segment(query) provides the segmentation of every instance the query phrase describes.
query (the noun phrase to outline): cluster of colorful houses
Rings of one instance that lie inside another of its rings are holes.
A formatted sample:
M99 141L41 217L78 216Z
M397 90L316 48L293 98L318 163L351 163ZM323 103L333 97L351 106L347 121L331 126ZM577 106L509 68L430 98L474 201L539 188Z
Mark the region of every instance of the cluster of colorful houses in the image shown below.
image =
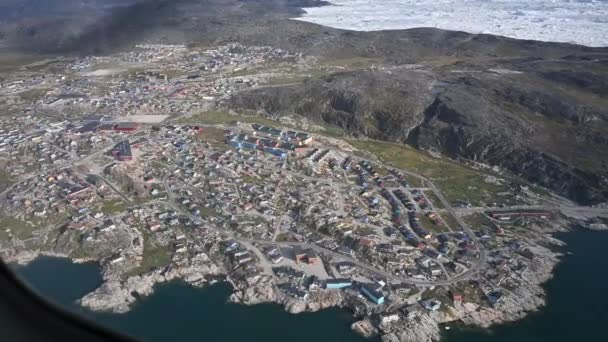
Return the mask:
M347 290L352 293L357 292L364 297L376 304L382 304L386 301L383 292L383 288L386 284L382 280L371 283L361 283L349 278L332 278L323 280L314 275L308 276L305 272L286 265L280 265L272 268L275 275L285 282L278 285L278 288L288 295L300 300L307 300L309 291L317 289L340 290ZM322 265L321 257L311 248L303 248L299 246L293 246L289 259L294 260L296 265ZM281 248L273 246L265 249L264 253L268 259L274 264L278 264L284 260ZM352 269L348 272L341 273L350 273L357 268L353 265L348 265ZM336 264L337 269L341 269L342 264Z
M259 124L252 124L254 131L251 135L245 133L235 134L227 138L227 143L232 146L239 149L260 150L279 157L283 159L287 157L289 151L295 151L300 148L308 146L313 140L312 136L308 133L292 131L285 131L269 126L263 126Z

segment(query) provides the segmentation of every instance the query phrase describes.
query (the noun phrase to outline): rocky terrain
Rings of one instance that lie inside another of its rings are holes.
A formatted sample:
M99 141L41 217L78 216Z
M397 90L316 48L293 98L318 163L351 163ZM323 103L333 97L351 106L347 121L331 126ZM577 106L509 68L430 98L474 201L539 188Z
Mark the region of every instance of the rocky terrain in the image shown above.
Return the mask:
M387 67L383 69L346 72L308 80L301 84L261 89L239 94L231 98L228 107L262 110L268 113L292 112L330 123L356 135L411 144L420 148L438 151L453 158L469 159L498 166L582 203L596 203L606 200L607 177L606 161L603 156L608 155L607 104L602 97L606 90L582 83L585 73L572 71L578 69L592 70L599 65L595 62L578 62L564 61L560 63L527 60L515 63L502 61L487 65L468 65L456 62L439 68L420 65L414 68ZM593 73L587 77L596 77L604 82L608 79L605 74ZM563 73L556 79L557 71L547 72L542 68L560 68Z
M587 229L588 229L596 231L608 231L608 219L604 218L592 218L594 219L589 219L582 225Z
M359 58L385 68L378 70L365 69L314 77L301 84L242 93L230 100L229 107L264 111L270 113L293 112L341 127L356 135L406 143L421 148L439 151L453 158L462 158L496 165L584 204L605 202L608 197L607 130L608 49L513 39L489 35L479 35L433 29L417 29L373 32L357 32L334 29L288 19L303 13L301 7L324 5L320 0L254 0L161 1L156 0L115 7L90 1L85 16L80 15L82 7L65 3L59 8L48 5L60 13L55 16L25 12L21 17L14 10L0 26L0 43L11 51L75 54L101 53L128 48L136 42L184 43L211 46L231 42L278 47L327 60ZM6 8L12 8L9 1L4 1Z
M81 305L92 310L103 311L109 311L120 313L128 311L130 307L138 298L152 294L154 286L159 283L180 279L194 286L201 286L218 276L224 275L225 271L220 267L211 262L206 254L199 254L198 256L189 260L187 264L175 267L172 266L161 270L156 270L145 274L133 276L123 280L119 275L114 275L111 271L105 270L103 273L104 282L99 288L83 297L80 301Z
M314 293L307 301L298 301L275 288L275 282L272 277L264 276L260 276L253 279L249 282L240 282L230 281L234 288L234 293L230 296L229 301L246 305L253 305L263 303L275 303L283 305L285 310L290 313L295 314L303 312L313 312L332 307L341 307L346 306L345 298L342 292L338 291L326 291Z
M467 325L486 328L494 325L518 320L543 306L545 302L543 284L551 278L553 269L559 261L560 254L553 251L549 247L564 244L548 235L552 232L563 230L565 221L549 226L545 224L532 224L527 226L537 239L531 249L535 257L521 278L524 283L505 293L503 299L495 305L491 306L482 305L469 301L458 303L446 310L432 311L423 309L419 302L419 295L414 295L403 302L397 301L390 305L407 307L407 318L395 322L377 323L381 316L390 312L379 312L377 306L366 300L359 298L357 291L322 290L312 291L310 296L305 300L300 300L288 295L277 288L277 278L268 274L258 274L245 278L236 276L222 262L203 253L178 264L125 278L108 264L102 267L103 284L97 289L81 298L79 303L90 310L120 313L128 312L139 299L153 294L155 285L160 283L179 280L198 287L220 281L228 281L234 290L228 300L234 303L253 305L264 303L275 303L283 306L286 311L293 314L316 311L332 307L340 307L349 310L358 321L351 328L363 336L381 335L383 341L390 342L438 341L440 337L440 325L459 321ZM38 252L24 251L5 257L5 261L25 264L38 257ZM65 255L44 253L65 258ZM75 263L86 260L74 259Z

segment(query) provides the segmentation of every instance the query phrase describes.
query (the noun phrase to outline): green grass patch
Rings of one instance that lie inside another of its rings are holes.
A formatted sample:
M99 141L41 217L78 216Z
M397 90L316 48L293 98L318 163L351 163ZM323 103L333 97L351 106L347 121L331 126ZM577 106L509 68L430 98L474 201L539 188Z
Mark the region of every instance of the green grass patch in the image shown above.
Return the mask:
M343 129L338 127L329 125L322 122L320 123L315 122L315 125L317 125L321 127L321 129L315 129L311 130L311 132L331 137L338 138L342 138L348 135Z
M255 177L248 174L241 174L240 180L241 179L243 183L257 185L266 183L262 177Z
M31 223L21 220L14 217L8 216L0 216L0 239L7 241L11 235L16 238L20 240L31 238L33 232L39 227Z
M103 214L108 215L112 215L117 214L123 212L127 210L127 206L122 200L118 199L114 200L112 200L103 202L101 207L100 210Z
M276 237L275 241L280 242L296 242L298 241L294 236L289 233L279 233Z
M19 67L23 67L29 64L42 61L48 57L41 55L33 55L18 53L8 52L2 51L0 54L0 72L8 72L13 71Z
M302 131L302 128L296 124L283 123L275 119L253 115L237 114L229 113L225 111L207 111L187 117L180 118L176 122L180 124L191 124L216 125L231 124L235 122L248 123L253 123L280 128L283 127L299 131ZM311 122L312 125L319 126L317 129L313 128L304 131L315 133L338 138L346 136L345 131L340 128L320 122ZM223 130L217 128L218 131L211 133L212 137L216 139L220 138L221 133L221 141L223 141ZM213 129L210 127L204 127L201 139L205 140L205 130Z
M208 143L215 148L219 150L227 150L231 147L225 143L225 130L220 128L212 127L204 127L201 133L197 135L197 139Z
M371 67L373 65L381 65L385 62L382 58L374 57L365 57L356 56L352 57L340 58L325 59L319 63L320 66L331 67L339 67L347 69L352 70Z
M250 67L242 68L238 70L234 70L227 75L234 77L238 77L258 75L264 73L284 73L288 74L297 72L297 69L289 65L280 65L276 63L270 62L266 62L268 63L259 64Z
M443 296L438 299L442 302L442 303L439 309L439 311L445 314L449 315L453 315L452 309L449 305L450 302L449 301L448 297L444 296Z
M6 231L6 228L2 227L1 229L0 227L0 242L5 242L10 240L10 237L9 232Z
M186 77L186 76L190 73L184 70L174 69L168 69L160 72L159 73L159 74L164 75L169 79L173 79Z
M167 246L163 246L156 243L147 232L144 236L144 248L141 262L139 266L125 273L124 276L127 277L146 273L155 269L168 265L172 260L172 253Z
M202 131L198 136L198 138L204 141L212 141L223 142L225 139L225 130L220 128L212 127L203 127Z
M29 89L19 93L18 96L24 101L34 102L42 98L47 93L49 89L45 88L32 88L34 89Z
M430 201L434 208L438 210L441 209L445 209L443 205L440 200L433 191L423 191L424 194L426 198Z
M434 233L441 233L449 231L447 227L437 224L436 224L428 217L424 215L422 215L418 218L420 219L420 224L426 229Z
M253 68L244 68L236 71L232 71L229 75L233 77L239 77L251 75L255 75L261 72L263 70L255 67L251 67Z
M449 213L445 211L438 212L444 221L447 226L453 230L459 230L460 226L454 217Z
M9 187L14 183L14 182L13 178L12 180L8 172L5 171L7 170L1 169L0 170L0 191L3 191Z
M287 85L295 83L301 83L310 77L307 75L295 74L293 75L285 75L272 78L269 79L266 83L266 84L271 85Z
M427 288L422 292L420 296L421 300L427 300L431 299L436 298L441 294L441 287L436 287L432 288Z
M35 72L50 72L53 70L53 66L60 64L63 62L62 60L52 59L50 60L45 60L37 62L32 63L25 66L25 67L28 71Z
M57 230L53 230L47 234L45 242L39 247L43 250L50 251L54 250L54 248L56 244L57 239L61 233L61 232L58 228Z
M89 254L87 249L83 247L84 246L80 243L78 243L76 248L70 253L70 257L72 258L79 259L84 259L92 257Z
M205 218L208 217L214 217L219 216L219 214L217 210L213 208L201 207L200 209L201 217Z
M354 232L359 235L365 236L374 235L376 234L376 231L373 229L367 226L359 226L355 228Z
M463 221L469 225L472 229L477 229L481 227L484 227L493 226L493 224L491 220L485 215L481 213L473 213L475 214L465 216L463 217Z
M463 302L467 302L480 304L485 302L485 296L481 290L477 286L470 284L463 284L456 287L454 291L456 293L460 293L463 297Z
M155 196L146 196L140 197L142 196L136 196L131 200L134 205L138 206L142 206L147 204L150 202L154 201L155 199L162 198L162 197L167 195L166 192L162 191L159 195Z
M266 219L259 216L249 215L245 216L239 216L239 221L244 223L246 222L250 222L254 224L254 225L258 225L269 224L270 222Z
M359 149L373 154L385 162L397 168L414 172L432 180L440 189L452 205L460 201L478 205L485 203L492 203L499 192L506 191L507 187L484 182L485 174L453 161L432 157L407 145L373 140L347 140L350 144Z
M281 125L281 123L271 119L258 116L251 116L239 114L233 114L223 111L208 111L179 119L178 122L182 124L205 124L214 125L225 124L237 121L248 123L259 123L259 124L272 126Z

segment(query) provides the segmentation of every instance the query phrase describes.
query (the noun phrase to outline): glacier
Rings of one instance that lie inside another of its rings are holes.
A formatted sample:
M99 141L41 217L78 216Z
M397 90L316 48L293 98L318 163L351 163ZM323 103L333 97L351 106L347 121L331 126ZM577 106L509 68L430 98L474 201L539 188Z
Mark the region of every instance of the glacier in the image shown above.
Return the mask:
M368 31L428 27L477 33L485 33L523 39L572 43L596 47L608 47L608 0L330 0L330 5L303 9L306 13L295 19L336 28L363 31Z

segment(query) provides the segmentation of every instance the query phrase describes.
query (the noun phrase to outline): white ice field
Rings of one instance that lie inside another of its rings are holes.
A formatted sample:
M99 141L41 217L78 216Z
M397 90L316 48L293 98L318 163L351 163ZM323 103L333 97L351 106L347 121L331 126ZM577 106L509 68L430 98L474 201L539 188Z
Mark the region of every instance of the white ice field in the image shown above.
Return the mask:
M443 29L464 31L472 33L486 33L524 39L575 43L590 46L608 46L608 0L329 0L332 5L305 9L306 14L295 19L337 28L365 31L422 27L435 27Z

